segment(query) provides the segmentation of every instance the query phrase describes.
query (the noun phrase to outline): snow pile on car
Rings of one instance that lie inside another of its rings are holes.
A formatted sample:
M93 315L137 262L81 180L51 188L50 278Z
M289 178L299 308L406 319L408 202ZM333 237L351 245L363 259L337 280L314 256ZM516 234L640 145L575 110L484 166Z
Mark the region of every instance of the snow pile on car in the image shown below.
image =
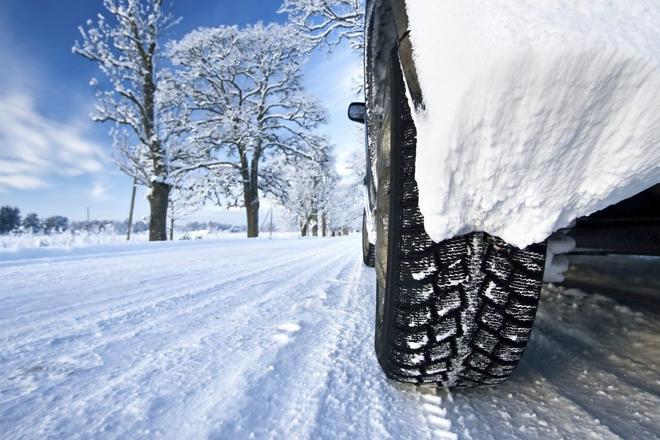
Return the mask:
M569 225L575 218L595 212L660 182L660 4L655 0L514 0L442 2L433 0L407 1L414 55L425 106L412 111L418 131L417 175L421 209L428 234L436 241L476 230L490 232L519 247L542 241L554 231Z

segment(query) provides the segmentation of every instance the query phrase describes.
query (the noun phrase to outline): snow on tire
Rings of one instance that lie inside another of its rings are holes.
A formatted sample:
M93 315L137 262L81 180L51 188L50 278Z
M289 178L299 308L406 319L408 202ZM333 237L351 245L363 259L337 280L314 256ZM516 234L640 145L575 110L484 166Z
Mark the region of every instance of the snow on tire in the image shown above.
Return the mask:
M390 69L390 87L391 109L382 130L389 130L389 135L378 135L381 140L390 140L390 145L379 149L379 161L387 163L379 168L378 203L376 218L378 230L377 256L378 300L376 335L376 351L381 365L388 377L399 381L417 383L435 383L447 386L471 386L495 384L503 381L512 373L522 356L532 329L542 283L545 254L545 245L534 245L525 249L518 249L489 234L477 232L434 243L424 230L423 218L419 210L417 186L415 179L416 132L405 92L398 59L395 54ZM389 158L380 156L389 152Z
M362 249L363 261L366 266L373 267L375 266L375 249L374 245L369 242L367 227L366 212L363 212L362 231Z

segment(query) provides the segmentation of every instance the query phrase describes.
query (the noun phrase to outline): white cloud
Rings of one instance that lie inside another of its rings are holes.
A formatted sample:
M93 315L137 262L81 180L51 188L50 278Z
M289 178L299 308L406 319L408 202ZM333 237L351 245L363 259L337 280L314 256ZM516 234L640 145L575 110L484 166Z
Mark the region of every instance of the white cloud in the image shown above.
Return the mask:
M77 176L87 174L96 174L103 171L106 158L102 148L87 137L81 125L74 123L62 123L42 116L37 110L31 97L27 93L14 91L0 96L0 191L6 191L10 189L34 189L49 186L53 179L59 176Z
M92 187L89 191L89 195L91 199L98 201L105 200L109 188L105 183L98 181L94 181Z

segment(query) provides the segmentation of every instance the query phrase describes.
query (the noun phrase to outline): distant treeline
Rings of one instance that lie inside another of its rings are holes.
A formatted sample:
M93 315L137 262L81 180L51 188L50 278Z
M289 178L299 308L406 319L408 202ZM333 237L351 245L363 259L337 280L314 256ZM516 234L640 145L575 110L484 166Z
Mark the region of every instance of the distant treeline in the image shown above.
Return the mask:
M43 233L47 234L69 232L109 233L126 234L128 230L128 221L104 220L76 221L70 221L67 217L58 215L47 217L42 219L35 213L29 213L23 218L18 207L2 206L0 210L0 234ZM181 229L185 231L205 230L222 231L237 229L233 225L215 222L191 222ZM141 219L133 222L132 231L136 233L149 231L149 219ZM238 230L245 230L239 226Z

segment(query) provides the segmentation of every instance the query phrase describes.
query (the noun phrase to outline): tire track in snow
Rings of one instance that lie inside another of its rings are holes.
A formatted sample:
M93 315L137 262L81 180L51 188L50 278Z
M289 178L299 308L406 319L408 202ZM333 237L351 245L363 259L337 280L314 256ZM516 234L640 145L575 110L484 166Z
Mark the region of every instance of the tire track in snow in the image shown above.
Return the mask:
M422 410L425 416L432 438L446 440L458 440L458 435L451 431L452 423L447 417L447 410L442 406L443 402L437 389L434 389L423 392L421 399L422 403Z
M208 260L198 259L197 263L202 263L199 268L187 268L186 276L182 278L177 266L171 266L171 270L163 274L162 264L156 265L152 263L146 267L132 267L133 261L119 260L119 264L110 264L110 269L114 267L117 274L113 272L107 276L108 269L106 265L99 267L94 267L93 262L87 263L85 268L86 276L94 276L96 284L104 286L87 292L85 297L102 296L101 301L86 301L86 297L81 302L77 291L71 303L60 308L50 307L44 312L44 316L62 315L67 311L79 312L87 307L107 306L108 302L139 296L136 302L144 301L146 291L135 292L135 279L129 277L126 284L121 288L127 290L126 294L107 297L102 294L106 292L107 281L113 281L113 285L117 284L118 274L123 274L126 279L126 273L140 271L140 287L145 284L152 284L157 280L163 280L148 288L148 293L162 294L162 287L168 287L173 290L172 279L180 280L179 287L190 283L190 278L196 278L204 273L209 279L215 279L218 274L206 274L209 270L218 269L209 264ZM267 264L270 259L255 261L253 254L248 254L239 259L239 263L247 266L240 275L251 275L257 269L265 266L273 266ZM80 271L80 267L66 269L56 265L46 269L62 274L58 281L75 284L79 279L73 278L68 274ZM302 261L306 258L315 254L316 250L308 250L301 255L297 254L293 257L282 259L282 255L276 254L270 258L278 261L280 266L298 261ZM60 292L52 288L53 281L50 280L47 290L33 294L47 300L49 294L61 296ZM35 316L31 313L22 314L18 319L24 319L27 315L32 319L40 319L44 324L56 321L56 319L44 321L40 315ZM33 278L40 273L22 273L21 278ZM15 328L16 322L8 319L5 323ZM89 282L80 283L88 287ZM218 258L210 254L210 258ZM154 280L152 276L158 276ZM68 291L74 291L70 287ZM182 254L179 258L186 256Z
M323 382L317 385L316 408L314 415L310 414L310 425L307 431L309 438L329 439L340 438L391 438L384 419L384 397L379 389L383 379L374 357L373 348L373 322L365 318L372 315L375 307L371 292L375 279L372 271L361 264L359 255L355 255L358 266L352 273L349 280L335 280L349 298L343 313L349 318L342 321L341 336L327 356L327 362L330 367ZM345 426L341 427L337 425L337 420L344 420Z
M546 328L538 336L537 341L549 347L553 355L542 358L536 357L528 359L531 366L562 395L579 407L593 419L621 438L628 438L632 432L636 438L653 438L660 435L660 396L645 389L630 385L599 365L585 359L584 354L574 351L568 344L558 344ZM621 412L620 403L624 401L633 408L648 408L647 412L637 412L627 413Z
M207 325L208 317L218 313L211 308L206 315L194 316L196 321L185 327L192 329L192 340L188 333L178 334L176 339L166 342L165 355L161 352L148 353L129 369L124 371L120 375L103 380L104 388L95 390L86 397L86 405L101 405L114 395L128 392L142 382L141 377L155 374L158 379L168 382L167 378L172 370L176 371L182 365L188 365L203 340L210 350L216 349L222 361L232 360L230 370L236 366L242 366L247 369L261 367L257 362L250 362L251 356L242 356L238 359L227 359L228 353L236 351L230 347L223 347L215 341L236 340L236 335L241 333L251 320L250 316L263 313L264 304L273 298L283 297L292 286L302 282L305 286L310 280L324 279L322 275L343 258L342 253L336 252L334 247L317 254L315 258L306 260L306 266L318 264L313 271L303 271L303 276L290 278L288 283L284 283L269 291L266 296L259 292L244 299L233 308L222 307L222 318L211 326ZM114 419L119 418L120 411L112 411L101 418L98 422L86 428L101 432L103 426L112 425ZM192 391L200 391L204 400L208 399L209 389L213 387L213 380L218 378L209 373L206 379L207 386L200 390L197 383L189 383ZM201 377L200 371L193 371L180 375L185 380ZM202 352L203 362L209 362L210 351ZM244 286L246 293L253 290L253 282ZM277 271L279 264L270 268L267 275ZM170 420L192 420L194 416L183 419L177 418ZM189 402L185 407L195 407L194 402ZM158 370L149 370L152 365L158 366ZM177 322L177 326L181 331L182 323ZM196 424L189 424L190 429L194 429ZM275 277L275 284L281 281ZM226 398L227 394L222 393L221 397ZM332 254L329 259L325 252ZM197 309L210 309L206 306ZM166 372L163 378L160 372ZM236 298L242 296L237 293ZM204 426L203 422L197 426ZM138 386L136 392L140 391Z
M353 249L349 249L351 254L339 256L343 264L335 265L333 270L325 272L318 282L319 292L325 303L309 319L304 318L297 323L301 328L296 334L294 340L288 344L278 346L276 351L253 356L250 360L250 367L240 372L240 381L225 378L223 383L214 388L214 396L217 400L206 407L205 412L220 415L210 423L210 431L202 435L214 438L234 438L249 435L247 430L258 430L253 434L258 436L290 438L288 433L295 432L298 437L301 432L294 429L296 425L304 422L301 417L306 418L315 403L308 397L317 387L314 382L323 374L321 369L307 367L310 362L315 363L317 358L315 354L325 351L325 346L337 339L336 329L318 326L329 319L328 315L336 314L341 308L331 308L326 301L332 301L335 290L327 288L329 278L336 277L357 266ZM293 303L283 304L283 308L277 316L278 322L290 322L296 319L296 313L300 313L293 297ZM306 338L311 332L316 336L310 348ZM230 402L223 397L230 393L234 399ZM340 303L346 298L342 294L337 299ZM320 322L312 322L317 318ZM291 407L298 407L297 411Z
M322 271L328 267L333 265L335 259L329 258L324 253L316 251L315 253L319 255L313 259L302 257L295 260L306 260L298 266L289 266L294 269L301 269L317 261L325 264L319 264L318 271ZM277 272L281 265L286 265L286 263L281 263L270 267L269 269L262 270L267 278L273 278L271 273ZM158 365L159 358L157 354L154 354L141 361L140 365L152 362L156 365ZM124 371L124 374L119 376L120 380L114 380L113 383L120 383L122 380L130 378L126 375L127 371ZM335 254L336 245L323 250L324 252ZM254 280L252 279L250 283L244 286L245 290L252 290ZM159 317L161 323L164 319L172 320L173 316L166 316L162 317ZM140 372L135 366L130 370L137 371L138 375ZM57 383L52 385L55 388L62 385ZM238 326L234 326L230 328L241 328ZM195 307L200 310L204 308L201 307ZM180 325L181 323L177 321L176 325ZM286 285L282 288L286 290Z
M260 342L269 346L277 345L277 351L267 351L249 349L237 356L236 362L232 362L229 368L217 382L209 384L211 389L206 389L206 396L200 404L186 405L189 409L188 413L192 419L191 425L203 430L203 423L197 423L196 420L207 418L206 414L212 413L223 414L228 410L222 406L228 404L225 395L229 394L239 398L245 385L243 377L249 377L254 381L273 370L263 363L276 356L278 351L287 347L280 341L272 341L272 331L276 330L276 335L281 336L286 332L288 338L297 338L298 329L299 325L292 322L297 320L290 317L286 320L285 315L294 313L290 302L281 304L276 304L276 309L265 308L261 313L273 316L278 321L272 321L260 327L255 323L248 321L245 325L254 329L258 333L263 331ZM335 266L334 270L323 267L317 267L313 273L309 273L303 278L297 278L293 283L306 292L312 291L312 293L303 293L300 299L307 303L319 294L313 291L319 291L318 286L325 285L327 275L332 276L340 271L342 266L336 265L331 261L327 266ZM295 295L297 289L293 288L290 293L294 296L287 301L296 301ZM336 255L337 261L346 260L346 255ZM199 432L198 437L208 433Z
M52 339L52 333L47 333L47 324L60 325L51 331L57 332L59 338L76 337L76 333L69 333L64 335L60 333L62 321L66 319L75 321L75 328L91 327L87 333L94 333L94 325L104 325L108 327L126 317L130 315L147 315L147 312L169 307L172 302L197 300L199 295L210 294L221 287L230 288L235 284L248 278L253 279L256 275L266 274L276 268L286 267L297 263L301 268L309 264L309 258L314 256L317 252L313 251L282 261L281 257L277 259L279 263L268 266L266 261L262 261L241 271L239 275L226 278L220 283L212 276L205 280L207 285L199 288L200 280L195 281L199 285L191 290L181 288L190 286L191 281L188 276L180 277L181 281L173 285L168 282L151 286L148 292L153 294L144 298L144 291L129 293L123 297L139 297L134 301L122 304L114 308L104 312L105 320L99 320L98 311L100 304L84 315L75 318L58 316L58 311L54 310L50 315L54 317L41 325L40 339L24 341L21 345L13 343L13 350L22 351L25 346L37 346L50 343ZM9 341L20 340L21 336L32 333L33 328L28 328L22 333L10 334L2 337L0 343L5 344ZM163 299L162 293L167 292L178 292ZM76 311L75 304L69 308ZM147 324L158 324L155 321ZM255 267L262 268L255 271ZM153 302L148 302L153 299L157 300ZM6 355L12 355L9 351Z

